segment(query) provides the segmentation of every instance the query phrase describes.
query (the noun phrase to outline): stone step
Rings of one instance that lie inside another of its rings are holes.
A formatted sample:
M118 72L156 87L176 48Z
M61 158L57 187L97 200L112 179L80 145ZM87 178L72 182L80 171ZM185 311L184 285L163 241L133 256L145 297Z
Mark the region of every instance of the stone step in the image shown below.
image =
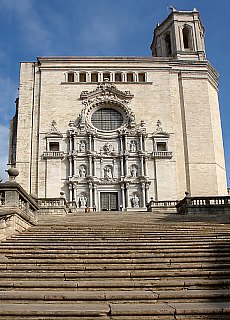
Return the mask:
M30 280L26 279L22 280L0 280L0 288L3 290L21 289L19 290L28 289L67 289L90 290L117 290L118 288L124 290L135 290L139 289L143 290L163 290L163 291L172 289L175 290L180 290L188 288L191 289L215 289L229 289L230 285L230 279L220 278L216 279L212 279L190 278L189 279L183 278L174 279L170 278L162 279L158 278L154 279L142 279L138 280L134 279L127 279L123 280L119 279L108 279L86 280L76 281L70 280L66 281L63 276L62 280L54 279L56 280Z
M198 303L176 303L171 302L170 304L166 303L148 304L143 303L141 304L127 303L123 304L117 303L118 304L108 303L99 303L95 304L91 303L85 304L66 304L46 303L20 304L5 303L7 304L0 304L0 316L4 315L11 316L52 316L68 318L68 316L85 318L83 317L96 317L107 316L111 318L115 317L132 316L132 315L139 316L163 315L165 316L170 315L174 317L176 315L209 315L216 314L228 316L230 313L229 304L228 302Z
M61 272L47 272L49 271L41 272L1 272L0 276L0 280L3 279L7 280L10 279L27 279L28 281L31 279L63 279L67 281L69 280L88 279L95 279L99 278L116 279L119 281L123 279L134 279L145 278L149 279L169 278L171 277L176 278L189 277L190 279L195 277L202 278L210 278L208 279L223 278L230 279L230 269L224 270L226 269L220 270L218 267L218 270L192 269L186 269L174 270L170 269L166 270L132 270L134 271L127 270L109 271L111 270L95 271L87 271L89 270L70 272L71 271Z
M131 263L128 264L127 262L123 263L111 264L106 263L102 264L94 264L96 263L89 264L81 263L71 264L67 264L63 265L62 263L57 264L54 260L52 264L48 264L47 265L45 261L39 264L16 264L17 260L15 263L0 264L0 269L2 273L10 270L10 272L20 272L22 271L27 272L31 272L36 270L43 271L48 271L52 272L59 271L77 271L86 270L90 271L97 270L153 270L151 271L163 270L167 267L168 270L176 270L187 269L185 270L194 269L204 269L208 270L213 269L220 269L218 270L226 269L230 270L230 263L227 263L223 258L223 261L218 261L218 265L217 263L204 262L203 263L186 261L186 262L179 263L169 262L160 264L155 262L147 264L145 263L141 264Z
M59 303L79 303L86 301L131 301L138 303L145 301L149 303L164 301L179 301L193 299L197 300L220 301L229 301L230 296L230 292L228 289L216 290L192 290L184 289L186 290L150 291L143 291L137 290L127 291L123 290L105 291L91 291L67 290L63 291L45 290L15 291L15 290L0 292L0 304L7 300L12 301L30 301L28 302L35 301L59 301Z

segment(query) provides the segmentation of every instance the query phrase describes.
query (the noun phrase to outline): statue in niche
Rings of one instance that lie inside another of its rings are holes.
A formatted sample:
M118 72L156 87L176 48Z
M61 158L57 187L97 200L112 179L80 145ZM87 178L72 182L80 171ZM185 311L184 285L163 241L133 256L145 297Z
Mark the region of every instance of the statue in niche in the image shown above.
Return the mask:
M81 152L85 152L86 150L86 143L83 139L81 142L80 140L80 145L79 149Z
M79 116L79 124L85 124L85 113L83 108Z
M106 166L104 169L104 178L107 179L112 179L113 177L112 172L112 168L110 166Z
M86 170L84 166L83 165L79 167L79 173L80 177L85 177L86 175Z
M87 197L83 195L82 194L79 198L79 207L86 207L87 203Z
M131 112L129 116L129 120L131 124L134 124L135 122L135 116L133 112Z
M103 147L103 151L106 153L110 152L112 148L112 145L109 145L107 141Z
M137 175L138 171L136 166L134 165L132 166L131 167L131 176L133 177L137 177Z
M139 208L139 197L135 194L131 199L131 203L133 208Z
M136 141L132 140L130 143L130 152L135 152L137 150Z

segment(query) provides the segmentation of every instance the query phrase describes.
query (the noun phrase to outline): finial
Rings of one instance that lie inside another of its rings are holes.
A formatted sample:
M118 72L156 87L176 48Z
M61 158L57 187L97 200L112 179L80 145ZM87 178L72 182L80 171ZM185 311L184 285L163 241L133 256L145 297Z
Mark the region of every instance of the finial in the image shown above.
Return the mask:
M175 11L177 11L175 7L171 6L168 7L174 12Z
M19 174L19 172L17 168L16 167L12 167L7 170L4 170L8 173L9 177L9 181L15 181L15 179Z

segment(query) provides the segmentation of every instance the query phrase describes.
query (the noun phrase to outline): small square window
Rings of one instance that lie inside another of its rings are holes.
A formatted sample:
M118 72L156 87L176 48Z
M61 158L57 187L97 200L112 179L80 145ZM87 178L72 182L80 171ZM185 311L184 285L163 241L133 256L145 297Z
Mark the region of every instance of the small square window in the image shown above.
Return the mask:
M49 142L49 151L59 151L59 142Z
M115 76L115 82L122 82L122 77L121 73L116 73Z
M79 81L82 82L86 82L86 73L80 73L79 76Z
M74 74L75 73L72 72L68 73L68 82L74 82Z
M157 144L157 151L167 151L167 146L166 142L157 142L156 146Z
M133 82L134 80L133 73L128 73L127 76L127 82Z
M98 73L92 73L91 76L91 82L98 82Z
M145 82L145 74L143 73L139 73L138 76L138 81L141 82Z
M110 74L108 73L104 73L103 76L103 81L110 81Z

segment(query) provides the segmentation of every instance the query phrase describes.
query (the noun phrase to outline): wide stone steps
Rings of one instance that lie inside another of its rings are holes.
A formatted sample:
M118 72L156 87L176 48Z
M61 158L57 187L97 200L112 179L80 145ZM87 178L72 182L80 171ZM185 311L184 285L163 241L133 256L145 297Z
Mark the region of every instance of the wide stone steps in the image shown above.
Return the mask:
M0 243L0 319L44 319L102 319L119 320L160 319L164 320L173 319L230 319L230 231L226 223L230 217L226 217L220 221L215 217L213 222L207 217L189 217L185 216L167 215L163 216L143 213L108 213L101 213L82 215L50 216L40 216L37 225Z

